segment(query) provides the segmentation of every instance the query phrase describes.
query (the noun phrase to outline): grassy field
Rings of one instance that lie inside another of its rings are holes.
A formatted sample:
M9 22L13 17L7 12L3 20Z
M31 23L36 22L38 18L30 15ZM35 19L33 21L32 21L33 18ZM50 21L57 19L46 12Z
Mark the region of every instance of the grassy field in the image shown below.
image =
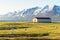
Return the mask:
M8 38L13 39L15 39L13 40L21 38L22 39L26 39L24 38L31 39L60 39L60 23L39 23L25 22L0 22L0 35L1 39L6 39L4 38L10 39ZM19 35L19 36L18 37L18 35Z

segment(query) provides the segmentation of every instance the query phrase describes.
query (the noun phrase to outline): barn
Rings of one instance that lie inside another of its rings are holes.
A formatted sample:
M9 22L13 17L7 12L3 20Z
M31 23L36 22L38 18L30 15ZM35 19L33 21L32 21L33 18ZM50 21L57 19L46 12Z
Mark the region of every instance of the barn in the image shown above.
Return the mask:
M34 19L33 17L33 22L51 22L51 18L47 17L35 17Z

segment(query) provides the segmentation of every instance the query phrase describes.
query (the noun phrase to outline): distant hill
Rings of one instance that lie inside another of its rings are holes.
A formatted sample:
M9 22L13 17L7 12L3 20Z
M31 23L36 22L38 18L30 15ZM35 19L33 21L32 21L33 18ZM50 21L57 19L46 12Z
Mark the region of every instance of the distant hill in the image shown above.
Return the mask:
M43 7L35 7L27 9L21 10L23 11L18 11L17 13L17 11L6 13L8 14L2 15L0 17L0 21L33 21L31 20L35 17L50 17L52 19L52 23L54 21L58 22L57 21L59 22L60 20L60 6L55 5L51 7L48 5L47 5Z

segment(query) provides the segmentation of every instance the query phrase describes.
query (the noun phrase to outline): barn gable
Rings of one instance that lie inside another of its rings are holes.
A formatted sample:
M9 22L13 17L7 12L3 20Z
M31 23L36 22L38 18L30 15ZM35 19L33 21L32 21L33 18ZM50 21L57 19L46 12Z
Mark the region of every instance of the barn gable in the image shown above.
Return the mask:
M51 22L51 18L47 17L35 17L34 19L33 17L33 22Z

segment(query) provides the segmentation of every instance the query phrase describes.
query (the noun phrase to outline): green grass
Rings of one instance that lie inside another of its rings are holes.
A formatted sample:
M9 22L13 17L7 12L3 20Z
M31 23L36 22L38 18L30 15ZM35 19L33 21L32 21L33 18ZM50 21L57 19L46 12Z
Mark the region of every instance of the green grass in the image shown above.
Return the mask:
M0 34L11 34L12 31L14 34L44 34L44 33L48 33L49 35L47 36L40 37L40 38L48 38L49 39L49 38L56 39L60 38L60 23L32 23L32 22L0 22ZM4 28L6 28L4 29ZM2 28L2 29L1 29ZM39 37L38 38L39 38Z

